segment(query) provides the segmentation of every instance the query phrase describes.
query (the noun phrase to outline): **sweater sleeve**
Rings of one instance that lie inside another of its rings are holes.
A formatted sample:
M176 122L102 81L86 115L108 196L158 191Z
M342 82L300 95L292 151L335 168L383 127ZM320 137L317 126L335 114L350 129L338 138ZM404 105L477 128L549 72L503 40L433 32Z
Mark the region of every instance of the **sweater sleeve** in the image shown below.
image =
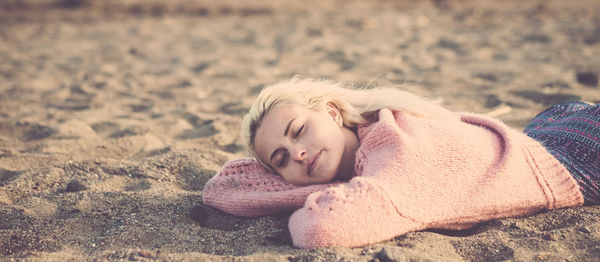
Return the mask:
M388 197L369 177L355 177L350 182L311 194L303 207L292 214L289 221L289 227L294 246L305 248L313 248L331 246L355 247L383 241L404 233L422 229L424 225L400 214Z
M256 159L247 159L232 160L226 163L218 173L207 182L203 190L203 203L230 214L247 217L252 217L264 215L269 215L285 211L297 209L301 207L309 194L327 188L333 184L327 184L307 186L296 186L286 181L277 174L269 173Z

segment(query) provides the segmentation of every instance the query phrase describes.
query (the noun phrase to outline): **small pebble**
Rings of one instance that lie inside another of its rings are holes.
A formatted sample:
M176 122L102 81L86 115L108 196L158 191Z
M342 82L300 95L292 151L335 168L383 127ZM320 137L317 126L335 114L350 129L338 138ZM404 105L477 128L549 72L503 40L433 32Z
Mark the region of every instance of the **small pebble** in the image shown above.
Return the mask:
M87 190L88 188L80 182L76 180L73 180L67 184L66 191L67 192L75 192Z
M543 238L543 239L547 240L554 241L556 240L553 234L547 233L549 234L546 234L542 236Z
M580 231L584 233L591 233L591 230L587 227L582 227L578 229Z
M366 255L374 252L373 251L371 248L367 248L369 249L365 249L360 252L360 255Z

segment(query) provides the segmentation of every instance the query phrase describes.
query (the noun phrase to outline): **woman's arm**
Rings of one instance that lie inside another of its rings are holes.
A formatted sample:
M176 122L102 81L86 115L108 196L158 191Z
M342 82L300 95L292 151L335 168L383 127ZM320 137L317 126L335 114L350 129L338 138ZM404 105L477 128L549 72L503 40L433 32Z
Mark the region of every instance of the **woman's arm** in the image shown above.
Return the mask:
M297 209L303 205L308 195L312 193L327 188L333 184L329 184L306 186L302 187L294 185L286 181L278 175L270 173L255 160L256 159L239 159L230 161L223 166L220 172L208 181L205 186L203 192L203 200L205 204L230 214L247 217L251 217L274 214L279 212Z

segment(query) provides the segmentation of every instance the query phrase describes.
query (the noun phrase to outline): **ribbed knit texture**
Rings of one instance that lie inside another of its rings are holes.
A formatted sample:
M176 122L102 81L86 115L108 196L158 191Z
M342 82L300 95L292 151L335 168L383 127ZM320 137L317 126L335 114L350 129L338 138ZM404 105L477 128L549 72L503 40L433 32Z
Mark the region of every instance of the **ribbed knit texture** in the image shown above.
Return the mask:
M239 159L230 161L223 166L220 172L209 180L205 185L203 192L203 202L207 205L212 206L224 212L239 216L250 217L273 214L288 210L294 210L303 206L308 195L333 185L329 184L305 186L296 186L288 182L278 175L270 173L256 160L248 158L246 159Z
M356 154L357 177L346 183L312 186L300 188L291 185L278 176L264 173L257 168L242 171L229 164L205 186L204 202L230 213L241 215L270 214L279 210L301 207L290 217L289 226L294 245L305 248L328 246L342 246L353 247L382 241L410 231L433 228L463 229L480 222L495 218L528 215L542 210L581 205L583 200L579 187L566 169L537 142L498 121L475 115L464 114L444 121L416 117L409 114L384 109L379 111L379 122L358 127L360 146ZM264 191L265 183L273 186L277 191ZM243 174L232 175L230 171L235 169ZM229 180L223 178L226 172Z

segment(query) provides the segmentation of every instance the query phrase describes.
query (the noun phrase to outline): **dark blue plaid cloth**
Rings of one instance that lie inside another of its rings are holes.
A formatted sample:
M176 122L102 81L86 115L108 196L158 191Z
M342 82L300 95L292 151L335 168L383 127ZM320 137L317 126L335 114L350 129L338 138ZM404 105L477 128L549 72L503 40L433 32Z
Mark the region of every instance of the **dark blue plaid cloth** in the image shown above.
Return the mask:
M524 130L526 134L542 144L548 151L558 159L578 182L586 204L600 204L600 189L598 184L600 181L600 104L596 105L592 105L580 102L570 102L552 106L539 114L528 124Z

